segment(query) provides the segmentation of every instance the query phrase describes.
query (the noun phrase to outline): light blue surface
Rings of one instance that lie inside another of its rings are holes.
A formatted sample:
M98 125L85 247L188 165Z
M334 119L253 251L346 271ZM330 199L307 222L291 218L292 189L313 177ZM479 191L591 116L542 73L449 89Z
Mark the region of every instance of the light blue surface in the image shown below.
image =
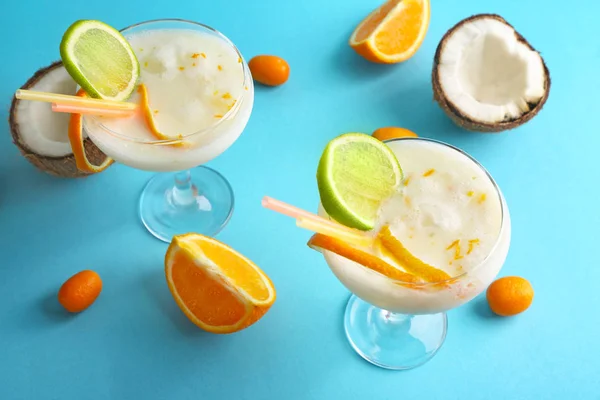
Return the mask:
M97 18L120 28L146 19L176 17L196 20L218 28L238 46L247 59L262 52L282 55L291 65L291 78L283 88L257 90L254 113L244 134L227 152L209 164L229 178L237 196L233 220L218 237L252 259L271 276L279 294L275 306L259 323L236 335L219 336L203 333L184 317L169 294L163 275L163 257L167 246L147 233L136 214L139 193L151 174L118 165L101 174L82 180L61 180L39 173L20 156L4 123L0 138L0 399L290 399L600 399L600 262L598 254L600 147L598 130L600 53L597 18L600 8L594 0L574 2L526 1L434 0L430 28L421 50L403 65L383 66L370 64L355 56L346 42L355 25L377 5L379 0L141 1L30 1L8 1L0 15L3 60L0 83L2 118L5 122L11 95L36 69L58 58L58 45L64 29L77 18ZM502 275L521 275L531 280L537 296L527 313L509 320L491 317L482 298L449 313L449 336L439 353L425 366L406 372L393 372L373 367L354 353L344 337L342 319L348 293L336 280L319 254L304 246L310 234L294 227L293 221L260 208L260 198L266 194L313 210L319 200L314 176L318 159L326 141L345 131L370 131L386 124L408 127L423 136L444 140L469 152L487 167L501 186L510 208L513 225L513 242ZM430 74L434 51L444 32L462 18L478 12L498 12L514 25L544 56L553 77L551 95L543 111L525 127L497 135L474 134L455 128L432 100ZM56 303L56 292L65 278L86 267L100 272L105 288L95 304L79 316L67 316Z

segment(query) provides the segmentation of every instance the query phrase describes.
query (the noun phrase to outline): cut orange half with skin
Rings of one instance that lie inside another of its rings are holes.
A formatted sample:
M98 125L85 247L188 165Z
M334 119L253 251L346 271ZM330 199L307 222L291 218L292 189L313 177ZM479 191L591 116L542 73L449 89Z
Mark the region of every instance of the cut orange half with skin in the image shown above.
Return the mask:
M165 259L165 270L168 286L177 304L188 318L199 327L209 332L223 334L237 332L255 323L269 310L276 298L276 291L271 281L265 273L248 259L230 247L212 238L198 234L190 233L174 237L167 251Z
M381 274L389 278L405 283L422 283L423 281L411 274L402 271L376 256L361 250L355 248L345 242L332 237L317 233L312 236L307 245L317 251L327 250L359 264L365 267Z
M68 131L68 135L77 168L81 171L89 173L95 173L103 171L111 165L114 161L112 158L108 157L99 165L95 165L91 164L87 157L84 144L82 118L83 118L82 114L73 113L70 117ZM86 97L86 92L82 89L75 94L80 97Z
M396 63L404 61L414 55L422 43L428 30L430 15L430 0L389 0L384 4L374 11L357 26L349 41L351 47L359 54L367 60L378 63Z

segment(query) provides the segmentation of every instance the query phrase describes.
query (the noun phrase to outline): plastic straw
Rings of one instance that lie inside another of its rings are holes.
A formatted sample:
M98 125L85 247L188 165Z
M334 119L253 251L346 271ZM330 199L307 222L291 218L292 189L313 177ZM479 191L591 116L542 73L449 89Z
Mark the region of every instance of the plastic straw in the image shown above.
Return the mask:
M313 219L301 217L297 219L296 224L299 227L318 233L336 238L345 242L361 245L369 245L372 243L372 239L365 235L336 227L329 224L324 224L321 222Z
M331 225L333 228L344 229L350 232L354 230L332 221L328 220L316 214L314 214L286 203L267 196L265 196L262 201L262 206L295 219L302 218L312 219L323 224Z
M127 117L133 115L134 110L115 109L110 109L94 107L87 106L52 103L52 111L56 112L65 113L89 114L96 115L112 117Z
M16 90L15 96L17 99L26 100L49 102L63 105L84 106L96 107L105 109L134 110L137 108L137 104L128 102L120 102L108 100L94 99L76 96L27 90L23 89Z

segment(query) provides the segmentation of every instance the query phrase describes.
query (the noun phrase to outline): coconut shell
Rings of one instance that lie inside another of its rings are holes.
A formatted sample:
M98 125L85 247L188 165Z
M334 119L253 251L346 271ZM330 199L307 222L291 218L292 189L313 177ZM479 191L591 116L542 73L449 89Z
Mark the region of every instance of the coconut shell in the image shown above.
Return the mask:
M9 115L9 123L13 142L19 149L24 158L37 168L42 171L54 176L60 177L73 178L84 177L94 174L80 171L77 167L74 156L72 154L61 157L51 157L38 154L27 146L21 139L19 132L19 125L16 114L16 107L19 101L26 101L13 98ZM99 165L108 157L88 138L85 138L84 143L86 155L92 164ZM58 61L46 67L39 69L20 89L28 89L32 87L44 77L49 72L57 68L62 67L62 62Z
M474 120L467 116L450 101L446 97L440 85L439 69L438 67L442 51L452 33L466 23L483 18L490 19L494 19L512 28L515 33L517 40L539 54L513 26L500 16L495 14L478 14L467 18L459 22L449 30L446 33L438 45L434 58L432 73L432 82L434 98L446 114L459 126L471 131L490 133L496 133L507 130L513 129L531 120L543 107L548 97L551 84L550 73L543 59L540 55L545 74L545 89L544 94L536 104L529 104L530 109L518 118L495 123L492 124Z

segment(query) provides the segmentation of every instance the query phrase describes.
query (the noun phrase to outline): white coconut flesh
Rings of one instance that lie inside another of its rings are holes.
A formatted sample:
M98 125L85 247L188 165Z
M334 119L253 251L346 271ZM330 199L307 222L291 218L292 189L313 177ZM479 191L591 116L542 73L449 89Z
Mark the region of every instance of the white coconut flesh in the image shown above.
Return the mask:
M23 101L18 102L15 109L15 118L19 126L19 136L22 143L37 154L49 157L63 157L73 154L68 137L68 127L70 114L52 112L50 103L34 101ZM28 88L30 90L74 95L77 85L67 72L65 68L61 65L50 70L32 86Z
M519 36L511 26L492 18L478 18L460 25L451 33L440 53L438 71L440 87L448 101L463 114L472 120L490 124L517 119L532 109L544 96L546 88L546 72L542 59L538 53L518 38Z

